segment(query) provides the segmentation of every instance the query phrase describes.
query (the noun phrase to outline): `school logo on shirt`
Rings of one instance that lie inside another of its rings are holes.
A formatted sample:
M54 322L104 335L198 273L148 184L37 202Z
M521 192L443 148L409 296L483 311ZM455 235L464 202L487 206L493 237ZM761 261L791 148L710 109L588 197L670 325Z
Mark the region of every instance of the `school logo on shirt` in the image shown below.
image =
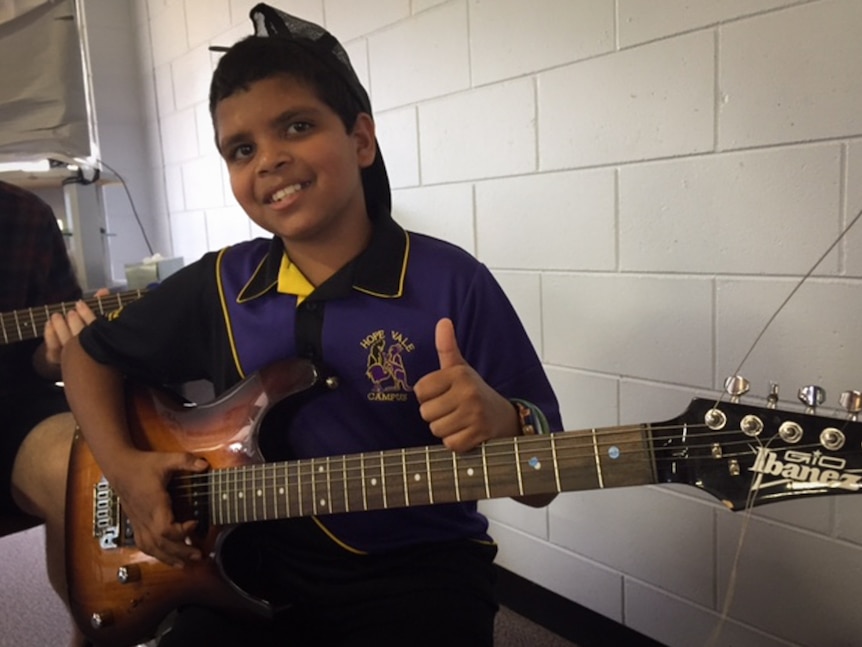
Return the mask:
M404 361L404 356L414 350L414 345L402 334L396 331L378 330L365 337L359 344L367 351L366 375L371 383L371 390L367 396L370 401L406 401L413 388L409 383Z

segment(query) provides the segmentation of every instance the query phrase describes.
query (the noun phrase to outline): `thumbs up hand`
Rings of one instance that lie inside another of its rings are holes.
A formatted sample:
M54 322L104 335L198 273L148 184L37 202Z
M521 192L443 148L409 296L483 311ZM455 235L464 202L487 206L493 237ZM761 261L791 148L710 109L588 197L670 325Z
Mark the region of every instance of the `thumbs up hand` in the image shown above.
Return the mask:
M436 323L435 342L441 368L426 375L414 385L414 392L420 404L420 415L428 423L433 434L442 440L447 447L457 452L467 451L492 438L517 435L520 429L517 414L512 404L488 385L482 378L464 359L458 346L452 321L445 318Z

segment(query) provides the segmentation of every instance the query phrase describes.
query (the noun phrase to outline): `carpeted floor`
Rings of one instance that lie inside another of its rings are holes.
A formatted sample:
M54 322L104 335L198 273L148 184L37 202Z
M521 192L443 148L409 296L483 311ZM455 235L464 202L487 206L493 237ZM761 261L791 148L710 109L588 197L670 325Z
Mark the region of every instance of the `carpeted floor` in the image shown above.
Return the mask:
M0 538L0 643L0 647L65 647L69 640L70 624L63 606L50 587L45 574L43 557L44 545L44 532L40 526L29 530ZM568 641L509 609L503 608L497 618L495 646L500 647L571 647L576 644Z

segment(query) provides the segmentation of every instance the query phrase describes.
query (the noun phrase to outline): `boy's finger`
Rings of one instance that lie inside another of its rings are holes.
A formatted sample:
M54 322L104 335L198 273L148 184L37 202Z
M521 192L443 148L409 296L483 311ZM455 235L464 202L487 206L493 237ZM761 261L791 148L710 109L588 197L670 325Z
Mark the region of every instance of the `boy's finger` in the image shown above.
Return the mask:
M438 354L441 369L443 369L466 363L459 350L452 320L445 318L438 321L435 330L435 344Z

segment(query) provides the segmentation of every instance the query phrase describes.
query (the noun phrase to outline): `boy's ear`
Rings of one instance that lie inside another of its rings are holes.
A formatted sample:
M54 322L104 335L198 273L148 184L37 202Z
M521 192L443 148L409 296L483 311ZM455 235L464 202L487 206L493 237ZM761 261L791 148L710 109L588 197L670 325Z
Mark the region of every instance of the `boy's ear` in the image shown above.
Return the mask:
M352 135L356 144L357 156L360 168L367 168L372 164L376 156L376 147L375 128L373 120L367 113L360 113L357 117L354 126Z

